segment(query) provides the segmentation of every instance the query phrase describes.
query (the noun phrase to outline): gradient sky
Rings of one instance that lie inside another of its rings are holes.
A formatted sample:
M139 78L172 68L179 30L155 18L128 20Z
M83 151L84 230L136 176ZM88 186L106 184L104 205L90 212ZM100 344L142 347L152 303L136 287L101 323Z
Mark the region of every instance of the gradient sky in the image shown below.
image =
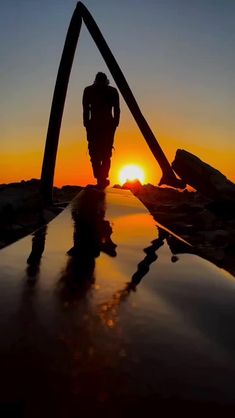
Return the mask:
M220 170L235 182L234 158L235 154L235 0L83 0L85 4L93 15L121 68L145 116L169 160L173 160L177 148L184 148ZM69 22L76 5L74 0L0 0L0 139L1 168L0 183L40 177L42 159L52 96L58 67ZM85 184L93 179L87 151L86 136L82 123L82 111L81 100L84 87L92 83L97 72L102 71L107 73L113 86L113 81L100 54L85 27L82 27L69 86L62 126L56 169L55 184ZM111 177L112 184L118 182L118 172L123 165L133 163L140 164L146 173L146 181L157 185L161 174L157 163L152 156L127 107L121 99L121 123L116 135Z

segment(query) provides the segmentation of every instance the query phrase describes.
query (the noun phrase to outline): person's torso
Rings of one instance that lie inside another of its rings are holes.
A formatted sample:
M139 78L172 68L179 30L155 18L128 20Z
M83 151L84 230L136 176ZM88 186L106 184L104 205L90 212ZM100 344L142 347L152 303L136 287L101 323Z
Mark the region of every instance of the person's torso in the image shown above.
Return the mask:
M115 103L115 89L109 86L92 85L87 88L87 93L90 111L91 120L96 121L101 123L103 122L107 122L113 118L112 113L112 109Z

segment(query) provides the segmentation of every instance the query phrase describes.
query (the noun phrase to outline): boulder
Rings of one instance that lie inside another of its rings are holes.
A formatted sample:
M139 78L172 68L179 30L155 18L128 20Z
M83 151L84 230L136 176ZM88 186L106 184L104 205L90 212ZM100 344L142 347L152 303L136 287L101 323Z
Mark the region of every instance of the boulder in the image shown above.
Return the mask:
M196 156L184 150L178 149L174 160L172 164L172 167L174 170L186 183L206 196L215 199L224 199L235 200L235 184L229 180L219 171L203 161Z

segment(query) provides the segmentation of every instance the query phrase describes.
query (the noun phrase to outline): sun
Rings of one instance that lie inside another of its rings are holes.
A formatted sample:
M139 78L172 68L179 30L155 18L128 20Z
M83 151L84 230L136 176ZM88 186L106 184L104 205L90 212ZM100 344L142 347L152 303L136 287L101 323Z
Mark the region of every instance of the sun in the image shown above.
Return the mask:
M128 181L139 180L143 185L145 178L145 176L143 171L139 166L135 165L126 165L121 169L119 174L119 178L121 185Z

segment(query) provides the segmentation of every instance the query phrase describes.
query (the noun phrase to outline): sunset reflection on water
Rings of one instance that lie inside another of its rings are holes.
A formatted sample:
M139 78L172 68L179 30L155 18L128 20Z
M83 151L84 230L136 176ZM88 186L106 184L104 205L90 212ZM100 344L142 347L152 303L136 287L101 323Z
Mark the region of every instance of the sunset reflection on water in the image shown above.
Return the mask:
M21 386L26 390L31 379L31 370L40 370L44 381L49 382L51 392L56 388L57 400L67 406L82 399L104 402L121 397L156 396L197 399L202 392L204 399L210 399L211 394L216 399L233 399L233 378L235 374L234 350L235 344L230 331L235 318L235 280L207 261L191 254L178 254L172 263L172 255L177 253L177 244L168 246L170 234L160 228L142 205L129 191L110 190L106 193L104 209L99 204L103 198L101 194L89 193L96 201L89 208L90 215L86 219L86 210L81 216L81 200L75 215L69 207L48 225L45 244L37 246L35 242L37 235L28 237L2 250L0 290L2 311L2 347L4 362L2 367L5 386L9 385L9 393L14 393L13 387L18 385L15 374L21 376ZM48 392L36 381L34 389L46 398ZM27 261L30 255L31 260L37 259L37 269L28 269ZM92 211L94 215L91 231L89 224ZM95 207L97 203L100 210L97 218ZM35 353L30 358L30 367L27 353ZM83 200L84 193L77 197ZM24 376L20 373L24 367Z

